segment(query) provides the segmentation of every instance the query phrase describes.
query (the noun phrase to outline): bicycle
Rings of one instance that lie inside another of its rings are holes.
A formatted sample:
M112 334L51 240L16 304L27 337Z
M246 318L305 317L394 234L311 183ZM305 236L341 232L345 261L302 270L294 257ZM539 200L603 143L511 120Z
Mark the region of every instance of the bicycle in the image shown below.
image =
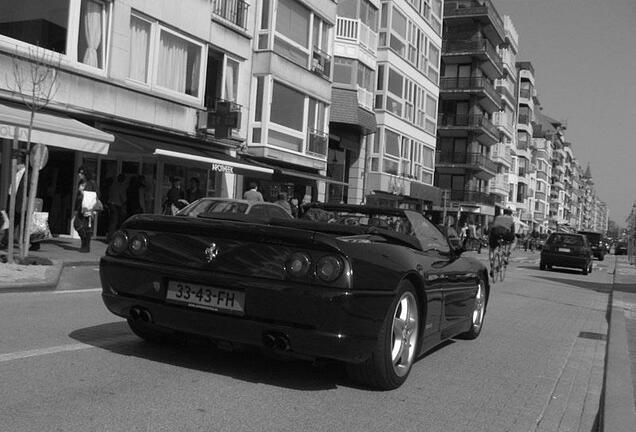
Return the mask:
M497 247L493 251L492 257L490 259L491 276L493 280L493 284L498 279L502 282L504 280L510 255L509 242L507 242L501 237L497 239Z

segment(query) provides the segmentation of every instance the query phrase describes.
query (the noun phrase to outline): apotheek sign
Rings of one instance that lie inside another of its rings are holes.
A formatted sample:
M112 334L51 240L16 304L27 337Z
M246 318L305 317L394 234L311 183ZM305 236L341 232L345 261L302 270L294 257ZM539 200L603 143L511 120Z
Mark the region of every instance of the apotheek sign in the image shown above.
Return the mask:
M16 126L4 124L0 124L0 138L9 139L14 139L15 130ZM18 139L21 141L28 141L28 129L23 127L19 128L19 134Z
M232 166L222 164L214 163L211 166L210 170L212 171L225 173L234 174Z

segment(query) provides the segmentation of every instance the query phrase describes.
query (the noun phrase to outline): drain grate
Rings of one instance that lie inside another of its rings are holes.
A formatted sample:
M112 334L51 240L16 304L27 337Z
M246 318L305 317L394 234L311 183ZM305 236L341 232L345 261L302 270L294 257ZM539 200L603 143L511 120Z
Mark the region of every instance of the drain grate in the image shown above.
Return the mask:
M586 332L582 331L584 332L580 332L578 337L583 338L595 340L607 340L607 336L608 335L594 332Z

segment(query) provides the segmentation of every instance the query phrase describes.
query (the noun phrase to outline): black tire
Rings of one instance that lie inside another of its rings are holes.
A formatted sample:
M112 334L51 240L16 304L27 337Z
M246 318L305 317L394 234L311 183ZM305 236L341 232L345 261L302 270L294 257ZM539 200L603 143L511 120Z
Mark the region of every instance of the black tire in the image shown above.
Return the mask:
M586 264L584 268L582 268L582 275L586 275L588 274L589 266Z
M419 314L420 308L416 290L409 281L401 281L398 287L396 296L389 309L379 333L376 346L368 359L364 362L346 365L348 375L354 381L373 388L383 390L389 390L397 388L405 382L418 353L420 323ZM397 331L401 331L401 340L395 337ZM398 348L395 360L392 353Z
M540 270L546 270L546 266L544 262L542 260L540 263Z
M477 338L480 334L483 327L483 321L485 316L487 305L487 296L486 285L483 279L480 279L478 283L478 290L475 296L475 302L473 310L471 328L466 332L459 335L460 338L472 340Z

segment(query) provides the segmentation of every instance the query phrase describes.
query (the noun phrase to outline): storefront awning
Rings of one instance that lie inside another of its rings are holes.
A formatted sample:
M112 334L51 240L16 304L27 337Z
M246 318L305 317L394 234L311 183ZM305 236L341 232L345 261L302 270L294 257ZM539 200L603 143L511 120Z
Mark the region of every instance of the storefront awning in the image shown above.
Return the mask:
M269 168L273 170L275 176L286 176L299 178L325 182L332 184L347 186L347 182L340 181L320 174L317 172L307 171L300 169L287 166L278 166L273 163L266 162L259 159L257 160L247 155L243 155L243 160L248 160L260 166Z
M154 152L155 155L191 160L210 164L212 170L234 174L239 174L242 172L235 172L235 169L246 171L254 171L269 174L273 174L274 170L267 168L243 163L230 156L219 154L215 154L214 157L206 156L201 156L189 153L179 152L157 148Z
M36 112L31 135L31 142L85 152L101 154L108 154L109 144L114 140L113 135L101 131L76 120L61 114ZM20 141L28 141L28 130L31 112L23 107L12 103L2 103L0 107L0 138L13 139L15 134L15 127L19 128L18 136Z
M163 141L135 136L117 132L115 135L115 140L110 149L110 154L123 153L128 153L143 154L166 157L199 162L208 165L210 169L220 172L235 174L261 173L271 175L275 172L273 169L245 162L239 159L212 149L197 148L183 144L170 143Z

